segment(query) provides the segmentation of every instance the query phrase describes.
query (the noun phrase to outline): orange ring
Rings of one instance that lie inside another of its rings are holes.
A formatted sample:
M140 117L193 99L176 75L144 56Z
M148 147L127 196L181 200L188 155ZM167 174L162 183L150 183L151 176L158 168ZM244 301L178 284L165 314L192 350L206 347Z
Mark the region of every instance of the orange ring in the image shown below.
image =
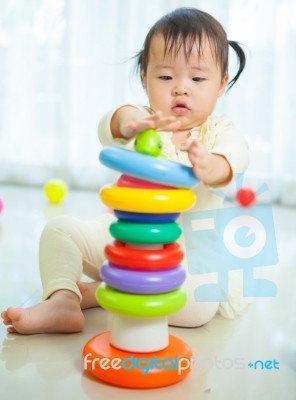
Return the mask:
M173 268L178 265L182 261L184 254L183 250L177 242L166 244L165 243L162 249L153 249L148 250L144 249L129 247L123 242L115 240L105 246L105 255L108 261L121 268L136 270L161 270Z
M83 364L85 369L97 378L116 386L144 389L147 388L154 388L168 386L176 383L184 379L190 371L192 367L193 358L191 348L184 342L180 339L172 335L169 335L169 346L159 352L141 353L134 353L118 349L110 344L110 332L105 332L94 337L85 344L83 351ZM154 360L154 363L146 374L143 373L143 359ZM122 360L124 366L129 366L123 359L129 358L131 366L135 365L137 368L124 369L122 366ZM172 369L172 366L180 365L180 361L182 367L188 366L189 367L178 372L178 369ZM112 360L114 360L114 364L117 368L112 368ZM164 364L167 368L161 368ZM103 360L101 365L99 360ZM174 360L175 364L169 360Z

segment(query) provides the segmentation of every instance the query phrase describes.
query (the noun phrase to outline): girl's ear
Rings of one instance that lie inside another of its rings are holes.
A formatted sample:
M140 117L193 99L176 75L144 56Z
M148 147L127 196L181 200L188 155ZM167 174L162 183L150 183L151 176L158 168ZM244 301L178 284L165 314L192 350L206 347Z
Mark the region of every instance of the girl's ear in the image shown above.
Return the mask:
M146 89L146 76L144 70L142 70L141 73L141 78L143 87Z
M221 81L221 83L220 88L218 93L218 97L220 97L224 94L225 90L226 87L229 80L229 74L225 74Z

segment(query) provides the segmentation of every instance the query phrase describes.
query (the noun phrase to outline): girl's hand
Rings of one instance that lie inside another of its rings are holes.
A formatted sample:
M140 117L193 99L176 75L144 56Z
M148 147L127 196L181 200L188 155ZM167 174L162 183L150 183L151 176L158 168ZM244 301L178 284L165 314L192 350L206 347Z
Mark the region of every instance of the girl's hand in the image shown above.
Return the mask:
M161 130L174 131L178 129L181 124L175 117L171 116L167 117L163 117L161 112L156 112L156 113L148 116L143 114L131 119L132 118L122 118L121 122L119 127L121 135L126 138L132 138L138 133L146 129L151 128Z
M205 183L211 185L219 185L228 183L231 179L232 175L232 171L230 166L227 160L222 156L217 154L213 154L208 151L206 147L202 145L197 143L195 140L191 142L186 142L181 146L181 150L187 151L189 159L192 165L193 171L196 177Z

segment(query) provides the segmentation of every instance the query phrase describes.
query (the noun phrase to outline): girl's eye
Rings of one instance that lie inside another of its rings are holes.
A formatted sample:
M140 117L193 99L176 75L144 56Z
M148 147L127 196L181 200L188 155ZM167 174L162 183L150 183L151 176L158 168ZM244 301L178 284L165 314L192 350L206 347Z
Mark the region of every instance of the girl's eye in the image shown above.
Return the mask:
M195 77L191 79L194 81L199 82L200 82L206 79L199 77Z
M164 80L170 80L173 78L170 76L160 76L159 79Z

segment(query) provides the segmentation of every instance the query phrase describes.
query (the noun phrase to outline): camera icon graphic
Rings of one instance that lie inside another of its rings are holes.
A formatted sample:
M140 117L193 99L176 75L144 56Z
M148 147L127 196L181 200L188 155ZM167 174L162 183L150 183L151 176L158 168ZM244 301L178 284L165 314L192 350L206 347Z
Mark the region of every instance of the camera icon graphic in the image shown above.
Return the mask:
M234 218L226 225L223 234L223 239L226 249L234 256L240 258L246 258L248 259L253 258L261 253L265 246L267 237L266 231L264 226L257 218L250 216L242 215Z
M228 301L228 271L243 270L243 296L248 297L275 297L278 289L272 281L265 279L258 279L254 277L254 268L274 265L278 264L278 258L272 210L270 204L258 204L248 208L235 206L214 210L191 212L183 214L183 229L189 274L218 273L217 283L205 284L195 288L195 300L208 302L215 301Z

